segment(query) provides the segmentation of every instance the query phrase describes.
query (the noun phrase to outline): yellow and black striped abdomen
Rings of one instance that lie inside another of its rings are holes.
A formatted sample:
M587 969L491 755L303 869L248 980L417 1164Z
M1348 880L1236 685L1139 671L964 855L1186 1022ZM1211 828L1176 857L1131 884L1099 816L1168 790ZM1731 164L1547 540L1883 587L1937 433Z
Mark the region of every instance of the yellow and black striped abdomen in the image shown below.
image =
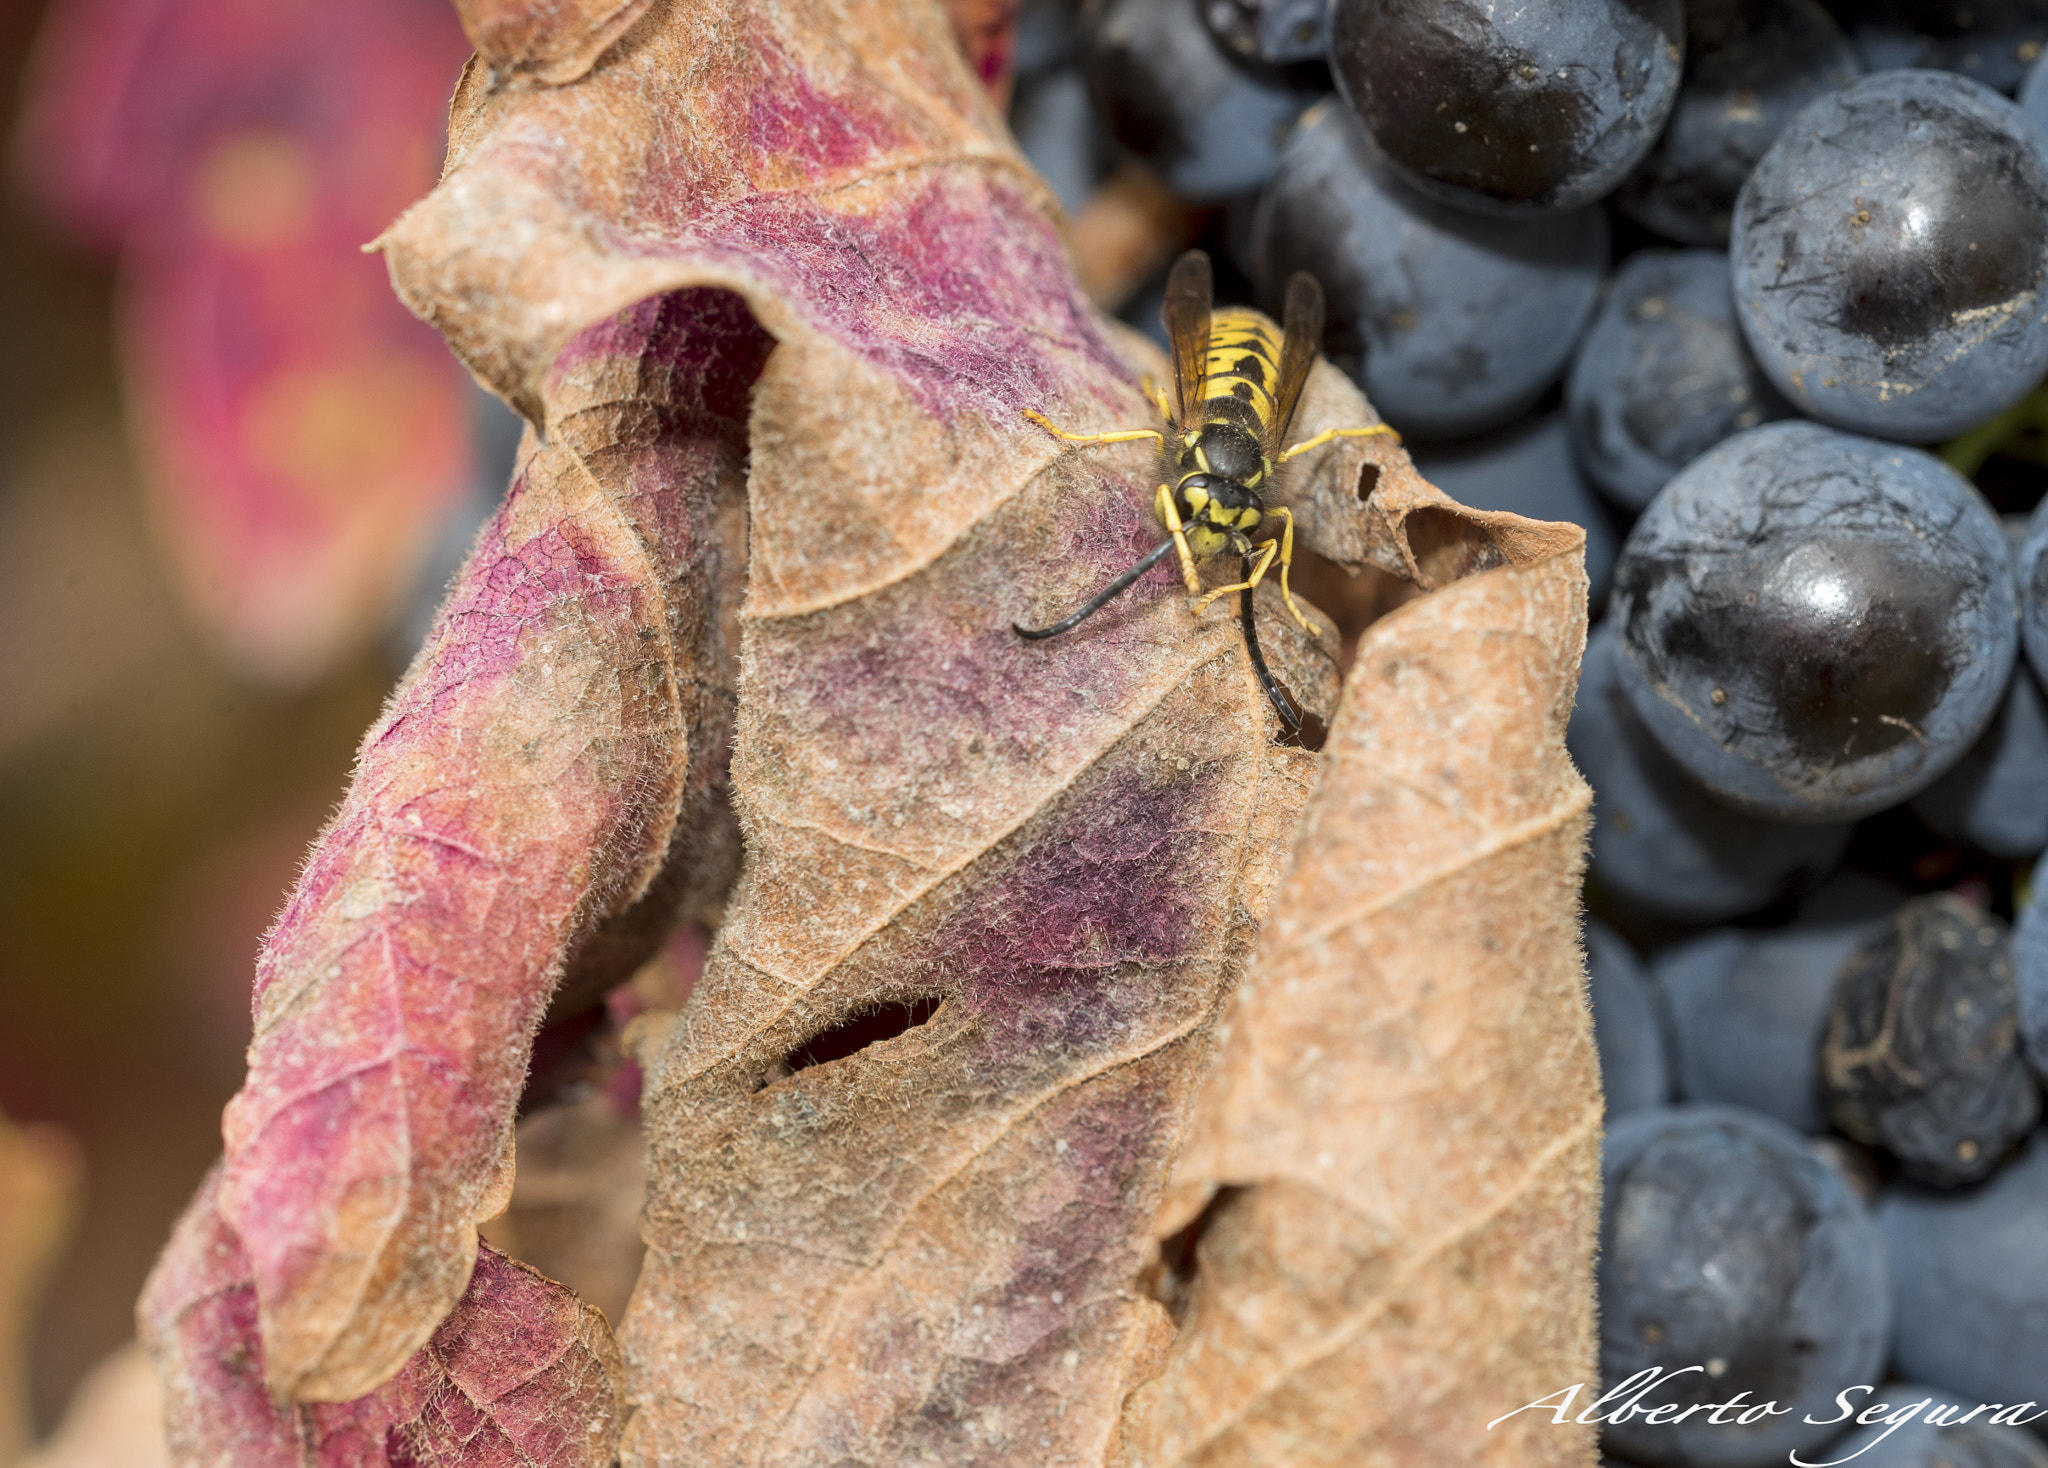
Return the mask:
M1234 402L1250 410L1253 422L1245 425L1256 439L1263 439L1275 413L1274 391L1278 383L1281 335L1264 317L1250 311L1227 309L1214 313L1205 364L1205 419L1214 419L1225 402ZM1241 420L1241 414L1224 411L1223 416Z

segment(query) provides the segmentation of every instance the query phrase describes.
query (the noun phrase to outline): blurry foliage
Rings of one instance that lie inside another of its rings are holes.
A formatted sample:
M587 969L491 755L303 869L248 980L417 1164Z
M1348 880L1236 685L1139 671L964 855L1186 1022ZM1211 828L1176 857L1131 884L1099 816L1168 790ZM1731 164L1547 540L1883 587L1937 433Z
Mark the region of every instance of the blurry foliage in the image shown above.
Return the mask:
M355 651L318 684L288 696L254 689L228 671L181 617L157 560L126 432L114 353L115 279L109 267L60 239L16 188L0 207L0 489L0 927L0 1110L20 1121L57 1121L83 1144L85 1190L76 1232L48 1295L28 1350L36 1427L46 1431L85 1370L132 1335L134 1296L172 1221L219 1145L218 1112L240 1075L251 957L322 817L343 786L354 742L374 714L392 671L373 651ZM24 65L43 6L0 6L0 116L19 114Z

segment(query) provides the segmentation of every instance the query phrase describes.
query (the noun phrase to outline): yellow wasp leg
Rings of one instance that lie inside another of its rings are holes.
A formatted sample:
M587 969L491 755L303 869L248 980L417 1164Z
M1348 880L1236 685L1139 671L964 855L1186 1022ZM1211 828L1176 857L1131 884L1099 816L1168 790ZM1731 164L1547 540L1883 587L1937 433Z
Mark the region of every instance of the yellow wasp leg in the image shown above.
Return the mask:
M1023 410L1023 416L1060 438L1082 444L1104 444L1139 440L1149 438L1164 442L1164 436L1159 431L1150 429L1125 431L1090 435L1078 435L1059 428L1043 415L1032 410Z
M1262 543L1257 561L1244 581L1216 589L1206 594L1195 604L1194 611L1197 617L1215 600L1230 593L1255 588L1260 583L1280 549L1279 542L1270 540Z
M1168 486L1161 482L1155 497L1155 512L1170 531L1190 595L1200 595L1201 587L1193 557L1185 537L1184 528Z
M1279 456L1277 462L1285 462L1303 453L1341 437L1364 437L1382 435L1391 436L1397 444L1401 441L1398 433L1389 426L1383 424L1362 428L1335 428L1326 430L1312 438L1291 447Z
M1284 517L1285 523L1278 553L1281 589L1285 605L1302 629L1313 639L1319 639L1319 629L1308 621L1293 599L1289 582L1294 531L1293 515L1284 507L1275 507L1266 513Z
M1154 386L1151 395L1161 415L1162 419L1171 423L1174 417L1165 388L1161 386Z

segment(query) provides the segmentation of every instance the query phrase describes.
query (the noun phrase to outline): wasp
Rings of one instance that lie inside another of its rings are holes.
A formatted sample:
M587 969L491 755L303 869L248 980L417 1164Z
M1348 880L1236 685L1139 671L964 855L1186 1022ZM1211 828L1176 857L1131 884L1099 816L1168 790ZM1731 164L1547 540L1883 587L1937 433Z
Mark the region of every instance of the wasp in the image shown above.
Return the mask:
M1281 449L1321 341L1324 311L1323 293L1313 275L1297 271L1288 282L1281 330L1258 312L1237 308L1214 311L1211 260L1199 250L1182 255L1169 273L1162 313L1172 356L1175 399L1170 406L1163 387L1151 393L1166 427L1079 435L1060 428L1040 413L1026 409L1023 416L1063 440L1086 446L1156 439L1162 450L1153 510L1168 537L1066 618L1036 629L1013 624L1018 635L1037 640L1067 633L1126 590L1170 552L1175 553L1197 615L1230 592L1241 593L1239 618L1249 657L1267 695L1287 730L1299 732L1300 718L1262 658L1253 617L1253 594L1277 560L1283 603L1306 633L1319 635L1293 599L1289 579L1295 530L1290 510L1265 503L1282 464L1340 437L1397 436L1386 426L1328 429L1289 448ZM1196 564L1227 549L1238 553L1241 580L1204 593ZM1280 534L1254 543L1252 537L1272 517L1281 521Z

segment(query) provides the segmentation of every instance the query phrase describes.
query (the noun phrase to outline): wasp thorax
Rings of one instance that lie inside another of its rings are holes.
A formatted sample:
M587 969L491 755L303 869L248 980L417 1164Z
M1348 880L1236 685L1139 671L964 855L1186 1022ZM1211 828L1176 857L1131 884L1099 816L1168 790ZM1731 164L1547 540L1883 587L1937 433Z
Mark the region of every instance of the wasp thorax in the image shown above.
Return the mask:
M1265 462L1257 441L1251 434L1237 424L1225 421L1208 423L1197 431L1181 456L1180 465L1183 472L1202 472L1241 484L1256 485L1263 476Z

